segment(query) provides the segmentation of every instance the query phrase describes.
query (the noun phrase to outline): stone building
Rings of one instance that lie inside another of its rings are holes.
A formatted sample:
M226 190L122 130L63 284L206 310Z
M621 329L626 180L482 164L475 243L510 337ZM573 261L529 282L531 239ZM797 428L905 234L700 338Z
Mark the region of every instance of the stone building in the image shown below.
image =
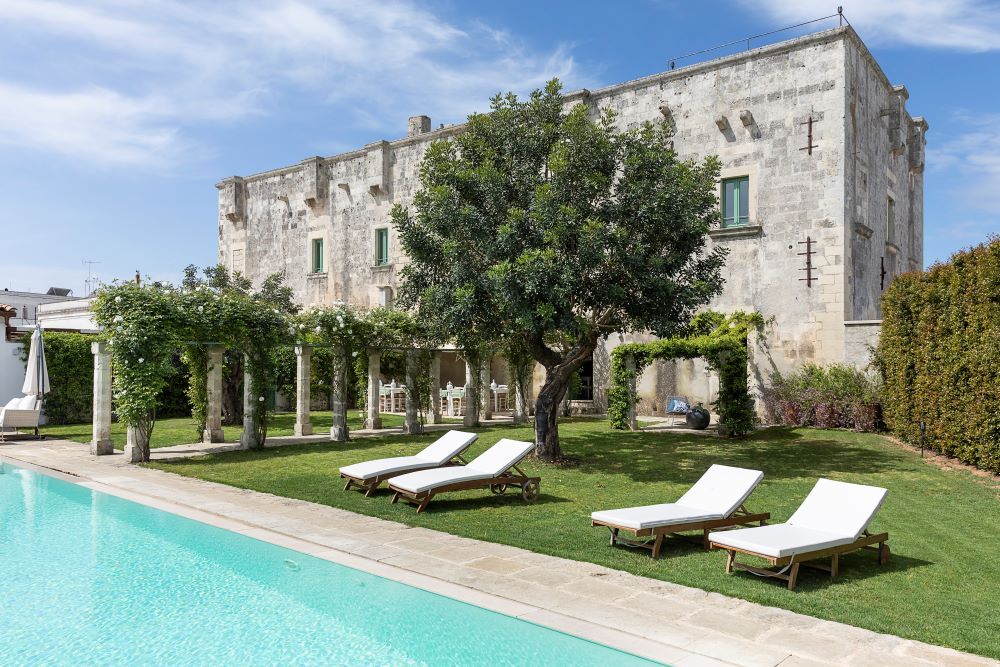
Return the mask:
M923 267L923 165L927 122L908 113L906 88L892 83L852 28L841 27L594 90L581 90L566 95L566 105L584 103L594 111L610 106L622 127L666 119L676 127L674 146L682 158L717 155L723 163L719 191L724 223L711 232L711 243L729 247L725 291L709 307L724 311L756 309L772 321L755 345L753 369L758 381L807 361L866 363L868 344L877 338L881 293L896 274ZM391 304L405 259L388 214L394 204L409 204L418 186L418 166L428 143L461 133L462 125L433 128L428 116L411 117L405 139L381 140L336 156L307 158L300 163L249 176L227 178L219 184L219 261L256 280L281 271L302 304L328 304L341 300L363 307ZM679 394L698 402L713 399L717 382L699 361L678 361L647 370L640 385L642 412L662 412L666 397ZM610 350L629 336L611 336L587 369L583 391L596 411L604 409ZM464 368L444 361L441 380L464 384ZM491 376L503 380L503 365L496 361Z

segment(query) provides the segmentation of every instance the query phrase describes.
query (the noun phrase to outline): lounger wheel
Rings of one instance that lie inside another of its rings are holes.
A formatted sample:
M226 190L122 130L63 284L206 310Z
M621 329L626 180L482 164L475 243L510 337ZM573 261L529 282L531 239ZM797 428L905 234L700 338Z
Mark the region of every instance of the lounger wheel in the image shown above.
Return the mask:
M540 487L538 482L534 480L529 480L522 485L521 498L527 502L534 502L540 497Z
M505 493L507 489L507 484L491 484L490 487L491 492L495 494L501 495Z

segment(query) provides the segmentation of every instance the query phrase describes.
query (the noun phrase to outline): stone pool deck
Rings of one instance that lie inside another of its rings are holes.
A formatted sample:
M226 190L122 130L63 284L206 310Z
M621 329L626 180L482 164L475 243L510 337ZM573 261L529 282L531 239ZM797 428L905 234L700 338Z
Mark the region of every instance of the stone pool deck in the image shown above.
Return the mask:
M953 665L958 666L1000 665L990 659L870 631L602 567L357 514L332 507L255 492L126 464L121 454L91 457L87 445L59 440L0 444L0 459L41 467L75 483L483 607L680 667L719 665L806 667L814 665L887 666Z

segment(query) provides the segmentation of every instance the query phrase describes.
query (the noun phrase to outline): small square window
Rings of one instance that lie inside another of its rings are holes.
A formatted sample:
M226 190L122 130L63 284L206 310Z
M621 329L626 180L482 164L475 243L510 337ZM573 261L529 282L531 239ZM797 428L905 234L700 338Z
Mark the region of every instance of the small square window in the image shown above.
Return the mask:
M387 228L376 229L376 245L375 260L377 266L387 265L389 261L389 250L388 245L389 237Z
M722 228L745 226L749 223L748 217L749 201L749 176L735 177L722 180Z
M312 273L324 273L324 240L321 238L312 239Z

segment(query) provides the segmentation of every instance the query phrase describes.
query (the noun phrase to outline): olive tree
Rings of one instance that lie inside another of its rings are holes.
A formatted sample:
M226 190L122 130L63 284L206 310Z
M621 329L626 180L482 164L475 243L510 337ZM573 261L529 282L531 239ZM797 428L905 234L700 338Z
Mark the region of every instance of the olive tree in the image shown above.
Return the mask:
M706 249L707 232L718 219L717 159L680 160L672 148L671 127L660 123L619 130L611 110L596 111L581 103L567 108L555 79L523 100L510 93L492 98L490 113L471 115L463 132L451 139L434 142L427 150L420 171L421 187L410 210L397 205L391 214L410 262L403 271L402 303L419 307L421 316L454 338L475 338L484 345L506 337L519 336L531 356L545 368L546 376L535 403L536 455L549 461L561 457L556 415L572 375L591 357L599 342L612 332L648 332L668 337L722 289L723 249Z

